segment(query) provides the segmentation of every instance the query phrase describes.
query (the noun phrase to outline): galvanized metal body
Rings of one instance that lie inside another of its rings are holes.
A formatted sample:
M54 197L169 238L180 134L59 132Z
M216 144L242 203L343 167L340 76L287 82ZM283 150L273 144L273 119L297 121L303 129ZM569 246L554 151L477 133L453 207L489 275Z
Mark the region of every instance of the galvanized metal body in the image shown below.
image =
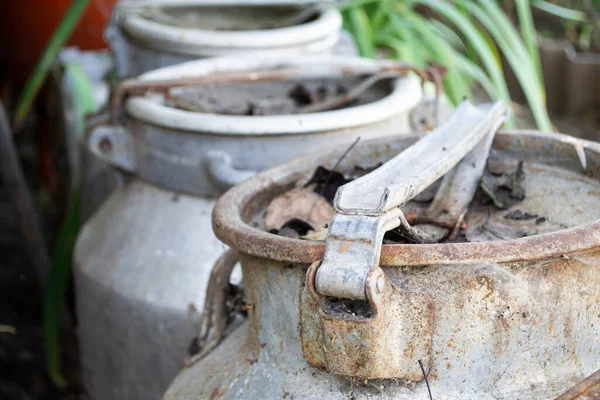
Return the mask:
M89 139L91 150L103 161L127 173L130 181L115 192L85 225L77 241L75 253L75 277L84 381L94 400L126 398L133 399L159 398L179 369L187 348L199 329L199 316L212 264L224 251L211 229L210 214L215 198L231 185L295 156L315 152L326 146L347 147L358 137L382 137L409 130L409 112L420 100L421 88L414 78L402 78L390 83L390 90L371 103L335 111L298 115L266 116L237 116L190 112L170 107L151 97L133 97L126 102L127 118L120 126L99 126L91 132ZM212 72L216 69L252 69L258 64L267 65L297 63L342 67L364 67L367 72L376 66L376 61L348 57L322 56L306 57L299 60L273 57L261 61L235 57L201 60L153 72L143 79L159 79Z
M219 239L241 252L249 320L200 363L181 372L163 399L253 399L257 398L332 399L429 399L423 378L414 373L422 348L429 356L428 379L435 399L510 399L521 398L552 399L600 368L600 210L597 206L600 195L600 146L559 135L528 132L496 134L491 154L523 160L527 198L517 205L520 210L546 216L549 223L537 225L535 235L517 239L480 242L419 245L382 245L380 264L395 295L369 318L345 317L337 324L326 324L328 310L312 296L310 266L324 257L324 243L277 237L254 227L270 200L311 174L317 165L332 166L343 150L323 156L303 158L261 174L229 191L217 202L212 223ZM334 374L336 357L344 357L339 345L355 345L355 351L359 352L369 326L374 327L372 339L381 346L381 363L401 361L408 372L392 379L370 379L368 373L345 376ZM342 170L385 162L416 139L398 137L364 142L342 162ZM411 340L397 351L387 347L385 335L375 335L379 317L388 320L382 327ZM403 299L427 305L416 310L401 307ZM506 210L491 214L489 219L502 218ZM580 151L584 152L587 169L582 166Z
M130 77L159 68L201 58L251 52L330 53L334 47L339 47L343 53L349 50L356 54L350 35L341 34L341 15L333 5L297 4L283 0L273 0L257 2L234 0L205 1L201 0L154 0L149 2L125 1L115 7L111 21L105 34L115 58L117 73L120 77ZM308 12L315 15L311 20L285 24L286 20L294 21L294 16L301 17Z
M93 399L158 399L181 366L192 338L197 335L208 277L213 264L226 247L215 238L208 223L214 200L180 194L151 185L131 177L124 186L116 190L85 225L79 235L75 251L75 278L77 298L77 309L83 378L88 392Z

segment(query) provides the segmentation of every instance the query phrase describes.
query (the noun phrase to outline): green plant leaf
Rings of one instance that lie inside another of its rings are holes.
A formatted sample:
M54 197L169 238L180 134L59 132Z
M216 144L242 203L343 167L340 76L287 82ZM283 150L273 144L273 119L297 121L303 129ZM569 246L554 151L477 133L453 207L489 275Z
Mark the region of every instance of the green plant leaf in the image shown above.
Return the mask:
M416 66L422 67L426 66L426 61L425 50L414 33L403 18L392 12L389 17L390 24L392 29L399 38L408 45L407 51L410 53L410 58L404 61L412 62Z
M537 39L537 35L530 7L529 0L517 0L515 1L517 8L517 13L522 36L533 64L536 71L536 74L541 85L543 86L543 77L541 69L541 65Z
M500 8L491 0L480 0L482 7L472 2L468 2L467 6L469 10L485 27L499 46L516 75L528 101L537 125L540 130L545 131L552 131L552 125L544 105L544 92L540 80L537 76L531 59L517 33L515 29L508 19L502 12Z
M376 3L378 3L382 0L350 0L352 1L348 1L338 4L337 6L340 11L344 11Z
M564 7L542 0L532 0L531 3L532 6L538 9L563 19L580 22L587 22L587 17L585 12Z
M452 23L463 35L466 41L472 45L487 73L494 85L497 98L502 99L508 104L510 104L510 98L507 86L501 68L485 40L471 21L462 14L449 2L442 0L414 0L414 3L428 7ZM514 127L514 118L511 117L507 124L510 127Z
M60 323L64 300L65 290L67 286L71 271L73 249L80 225L79 219L81 194L78 171L71 171L72 175L77 178L73 178L71 198L67 206L65 218L61 226L51 260L51 268L46 285L43 315L45 356L47 373L56 386L63 388L68 384L61 372ZM83 133L86 114L97 111L97 106L94 100L92 87L84 71L77 64L66 64L65 69L65 75L70 79L76 117L77 133ZM73 164L71 168L77 168Z
M417 65L417 59L414 53L414 48L409 44L395 37L389 36L377 36L375 42L377 46L386 47L394 51L396 59L412 64Z
M457 54L458 64L458 68L462 71L468 76L479 84L485 91L491 99L498 98L495 87L489 78L481 68L481 67L463 55L461 54Z
M355 39L361 55L368 58L374 58L375 52L373 33L371 27L367 14L363 8L357 7L347 10L349 25Z
M454 48L460 51L467 51L466 47L459 35L449 27L440 21L436 19L429 20L429 22L444 39Z
M392 5L391 3L395 0L379 0L377 6L375 13L372 20L372 24L373 32L378 32L390 13L392 9Z
M61 372L60 321L63 301L71 269L73 248L79 228L79 219L81 194L78 187L73 193L67 209L65 218L57 239L57 244L52 259L52 265L48 277L45 293L43 317L46 363L47 372L56 386L63 388L68 385Z
M461 74L457 67L458 61L456 55L456 51L446 42L442 36L438 35L435 27L427 20L419 16L415 13L411 13L405 16L411 27L420 38L423 45L427 48L429 53L435 61L448 67L448 73L444 80L444 87L446 94L453 105L457 105L465 98L471 98L472 96L468 83Z

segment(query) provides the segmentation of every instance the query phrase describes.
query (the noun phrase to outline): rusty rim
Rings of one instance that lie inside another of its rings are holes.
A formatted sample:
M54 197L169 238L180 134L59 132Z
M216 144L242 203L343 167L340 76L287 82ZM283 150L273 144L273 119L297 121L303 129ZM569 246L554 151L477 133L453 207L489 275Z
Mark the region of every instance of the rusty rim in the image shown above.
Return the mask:
M269 194L269 189L288 187L308 173L322 160L326 159L327 155L301 157L280 166L266 171L231 189L218 200L213 211L213 228L218 238L230 246L246 254L287 262L309 264L322 259L325 246L324 242L300 240L273 235L253 227L243 220L243 215L256 203ZM503 241L431 244L404 244L382 245L380 265L385 266L423 266L433 264L455 264L468 262L489 261L504 263L557 257L600 246L600 220L591 223L550 233ZM564 143L575 143L582 146L586 150L600 155L600 144L572 138L561 134L550 134L533 131L517 131L497 134L503 137L523 137L527 139L541 139L551 144ZM374 141L364 141L363 146Z

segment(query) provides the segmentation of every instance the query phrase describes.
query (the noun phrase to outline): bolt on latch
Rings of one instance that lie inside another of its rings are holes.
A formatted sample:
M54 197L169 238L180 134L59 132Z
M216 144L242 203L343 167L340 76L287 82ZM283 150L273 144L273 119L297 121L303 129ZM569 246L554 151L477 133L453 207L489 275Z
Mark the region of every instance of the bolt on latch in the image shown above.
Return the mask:
M468 154L485 139L491 145L491 137L506 118L508 111L503 102L474 106L465 101L456 110L447 122L374 171L339 188L334 201L336 214L329 228L323 261L313 264L308 272L306 288L303 292L302 317L302 338L305 357L312 365L326 367L330 372L346 375L374 378L403 378L417 381L422 379L422 373L416 360L421 359L428 369L433 325L432 300L425 294L401 290L392 284L378 264L384 233L401 225L409 227L400 207L455 167ZM331 312L326 308L332 298L341 301L355 300L368 301L371 311L362 316ZM314 340L321 344L313 346Z

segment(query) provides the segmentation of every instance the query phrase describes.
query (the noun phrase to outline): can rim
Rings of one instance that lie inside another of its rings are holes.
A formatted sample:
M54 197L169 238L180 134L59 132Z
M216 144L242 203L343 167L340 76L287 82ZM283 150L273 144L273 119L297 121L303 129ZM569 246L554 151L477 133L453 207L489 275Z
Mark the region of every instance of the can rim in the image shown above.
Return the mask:
M325 242L301 240L274 235L256 228L243 220L252 213L252 208L255 203L268 197L269 189L283 190L302 178L307 170L336 152L298 158L281 166L267 170L231 189L218 200L213 211L213 228L218 238L228 245L245 254L286 262L308 264L323 259ZM600 246L600 219L586 224L558 231L515 239L483 242L444 243L436 244L386 244L382 246L380 265L385 266L423 266L435 264L456 264L489 261L501 263L516 262L559 257L571 253L588 250ZM563 134L545 133L534 131L510 131L496 134L502 139L528 141L542 140L550 145L567 144L583 146L585 150L600 154L600 144L571 137ZM362 145L389 142L391 138L364 141ZM407 139L416 138L416 135L404 135Z

